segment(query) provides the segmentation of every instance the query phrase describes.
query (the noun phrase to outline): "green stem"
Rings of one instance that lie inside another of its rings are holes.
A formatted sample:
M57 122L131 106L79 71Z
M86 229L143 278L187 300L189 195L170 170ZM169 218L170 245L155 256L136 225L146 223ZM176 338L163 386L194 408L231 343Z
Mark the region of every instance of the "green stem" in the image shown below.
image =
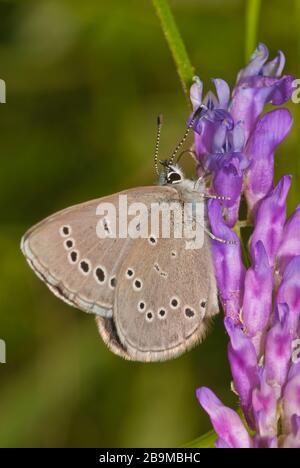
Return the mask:
M177 71L185 94L190 106L189 93L189 89L192 83L194 73L194 69L190 61L183 41L178 29L169 5L167 0L152 0L153 5L161 24L162 29L171 52L176 65Z
M237 235L239 237L242 254L244 264L248 269L250 266L250 262L246 245L245 244L244 240L241 233L241 228L244 227L248 226L245 221L238 221L233 229L234 231Z
M215 446L214 444L218 437L215 432L212 430L205 434L181 446L181 448L214 448Z
M259 18L261 6L261 0L247 0L246 11L246 31L245 54L245 58L247 63L251 55L255 49L257 44L257 35Z

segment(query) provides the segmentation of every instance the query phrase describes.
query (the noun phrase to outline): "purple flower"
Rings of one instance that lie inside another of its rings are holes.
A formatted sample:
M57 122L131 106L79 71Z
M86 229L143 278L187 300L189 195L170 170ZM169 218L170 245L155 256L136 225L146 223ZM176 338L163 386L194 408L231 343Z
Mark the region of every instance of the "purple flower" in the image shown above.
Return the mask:
M230 91L229 87L225 81L220 79L213 80L216 88L217 98L211 91L202 99L203 85L199 78L195 76L194 83L191 87L190 94L192 104L194 112L202 105L202 111L192 127L195 131L195 144L197 155L200 161L202 156L209 154L213 151L213 140L216 132L220 126L230 129L233 129L233 119L227 109L230 96ZM187 122L189 125L194 114L192 114Z
M223 220L220 203L215 200L210 200L208 204L208 212L211 228L214 235L225 240L237 242L228 249L227 245L215 240L211 241L215 271L219 288L220 296L227 316L232 318L235 322L239 322L239 312L242 301L243 288L245 268L242 262L241 250L237 235L229 228Z
M216 447L237 448L251 448L251 439L238 414L233 410L224 406L220 400L207 388L204 387L197 390L196 395L199 401L211 418L213 426L219 437L218 441L216 443Z
M243 299L242 314L242 319L244 330L248 336L252 338L255 345L257 346L262 335L269 320L272 308L272 297L274 281L273 276L273 271L269 263L269 260L263 243L260 239L254 246L253 251L253 266L250 267L246 273L245 280L245 290ZM257 352L259 355L259 348Z
M270 112L259 121L259 117L266 103L271 102L275 105L280 105L290 98L293 91L292 83L294 78L288 75L280 78L285 62L284 56L281 51L273 61L268 62L268 49L264 45L260 44L249 65L239 73L236 85L231 95L229 86L223 79L213 79L216 95L210 91L203 99L203 85L199 78L195 76L195 81L191 88L190 94L194 112L187 121L189 125L195 112L201 106L201 111L195 120L193 126L195 133L195 153L199 162L198 169L198 175L208 170L212 175L212 189L215 193L230 198L223 205L225 212L225 220L228 226L234 226L238 218L238 212L241 195L245 184L245 192L251 212L256 204L268 193L272 186L273 176L274 152L278 144L285 138L292 124L292 119L287 109L279 109L274 112ZM244 176L245 170L247 174L246 180Z
M249 166L245 180L245 193L250 211L253 211L259 201L266 196L272 187L274 174L274 153L277 146L282 142L289 132L291 128L293 120L290 113L287 109L277 109L268 113L259 120L253 132L248 141L245 152L249 160Z
M295 79L290 75L286 75L281 78L280 77L285 65L285 59L284 54L280 51L277 56L272 62L268 62L269 53L267 47L263 44L259 44L257 49L253 54L251 62L244 69L240 71L234 91L230 111L235 121L243 121L245 125L245 135L247 139L252 131L266 103L271 103L274 105L280 105L287 101L291 97L293 90L292 84Z
M239 398L244 417L243 419L233 410L227 407L205 386L197 390L197 399L209 415L218 437L214 445L220 448L235 448L239 447L256 448L300 447L300 204L292 216L286 222L286 201L292 178L285 174L274 187L274 154L277 147L287 135L292 125L292 117L286 109L274 110L261 117L264 105L269 102L275 105L282 104L291 96L291 76L280 77L286 61L281 51L273 61L268 62L268 49L260 43L249 65L239 72L236 86L230 99L227 85L221 80L215 80L218 98L212 99L210 119L211 127L206 122L209 113L204 107L195 125L195 148L198 159L202 166L211 173L211 190L232 198L222 203L216 200L208 202L208 215L212 233L225 240L236 241L234 245L212 240L212 252L220 298L225 312L224 325L229 336L228 355L233 381L233 387ZM250 267L246 270L243 263L237 225L240 199L243 192L247 201L249 217L254 219L254 226L249 243ZM191 97L195 111L202 104L202 85L199 81L193 85ZM217 117L222 111L222 119Z
M289 262L285 270L284 269L282 280L278 290L276 299L278 303L286 303L289 309L288 320L289 331L292 337L296 339L298 335L299 331L300 305L300 256L296 256Z
M253 259L255 255L254 250L258 241L262 241L266 250L270 262L272 266L274 265L277 253L282 240L282 236L286 217L286 199L291 183L291 176L283 176L276 187L270 191L266 197L262 199L256 213L255 226L250 242L250 248Z
M300 255L300 206L299 204L293 215L289 219L285 225L280 246L277 255L277 259L281 273L283 271L291 259L295 256Z

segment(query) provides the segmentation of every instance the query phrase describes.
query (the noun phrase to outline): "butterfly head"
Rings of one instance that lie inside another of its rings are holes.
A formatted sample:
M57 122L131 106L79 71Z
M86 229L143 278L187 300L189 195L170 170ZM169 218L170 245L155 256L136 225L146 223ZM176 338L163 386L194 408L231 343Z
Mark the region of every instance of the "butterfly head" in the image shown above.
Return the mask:
M181 183L184 179L183 173L182 172L178 165L174 164L169 160L162 160L164 161L160 161L160 164L165 167L164 168L160 175L160 184L163 185L173 185Z

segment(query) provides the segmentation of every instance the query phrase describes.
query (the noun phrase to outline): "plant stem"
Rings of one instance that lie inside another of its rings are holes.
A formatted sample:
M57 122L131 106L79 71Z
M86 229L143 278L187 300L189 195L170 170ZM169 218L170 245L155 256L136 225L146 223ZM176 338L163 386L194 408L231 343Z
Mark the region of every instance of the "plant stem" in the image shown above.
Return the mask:
M246 11L246 29L245 52L245 58L247 63L251 55L255 49L257 44L257 35L259 18L261 6L261 0L247 0Z
M189 87L191 86L194 73L194 69L190 61L183 41L178 29L169 5L167 0L152 0L153 5L161 24L162 29L174 60L181 83L189 104L190 106L189 93Z
M243 260L244 260L244 264L248 269L250 266L250 262L247 249L245 245L245 243L241 233L241 227L245 227L246 225L242 223L246 223L244 222L242 222L238 221L233 229L234 231L237 235L239 237L242 254Z
M181 446L181 448L214 448L214 444L218 437L215 432L212 430L205 434Z

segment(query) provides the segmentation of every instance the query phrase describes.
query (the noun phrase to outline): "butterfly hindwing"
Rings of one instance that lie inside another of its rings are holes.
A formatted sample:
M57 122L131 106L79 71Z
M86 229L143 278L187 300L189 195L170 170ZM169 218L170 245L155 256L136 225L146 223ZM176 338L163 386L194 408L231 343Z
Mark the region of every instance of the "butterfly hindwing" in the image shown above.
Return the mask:
M130 359L142 361L153 361L170 359L181 354L202 340L207 330L209 319L218 312L217 293L208 237L204 237L204 244L202 248L193 250L186 250L185 239L156 239L151 235L148 239L138 239L131 245L118 274L118 281L115 298L113 318L108 320L97 317L99 329L101 334L108 345L114 352Z

